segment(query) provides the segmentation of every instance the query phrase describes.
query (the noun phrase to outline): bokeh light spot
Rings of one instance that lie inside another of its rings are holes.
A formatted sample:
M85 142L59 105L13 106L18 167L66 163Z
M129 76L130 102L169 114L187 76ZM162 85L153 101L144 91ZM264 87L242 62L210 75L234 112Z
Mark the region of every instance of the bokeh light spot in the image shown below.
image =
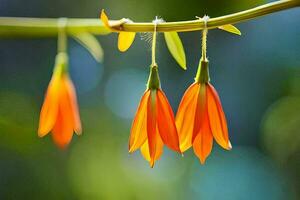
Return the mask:
M97 86L101 79L103 71L103 64L96 62L93 57L89 54L89 52L82 47L78 45L72 44L70 50L69 58L70 66L71 76L76 88L78 94L82 94L87 92L93 89Z
M122 118L128 119L133 118L137 108L139 102L142 95L145 90L146 86L147 77L146 73L140 70L129 69L125 69L117 72L112 75L109 79L105 87L105 102L106 104L114 114Z
M209 200L220 199L225 200L240 199L247 200L270 199L274 200L291 199L292 193L289 189L290 187L287 181L283 177L279 170L273 165L270 160L254 148L246 147L235 147L229 152L218 150L209 158L204 166L200 167L198 161L195 165L193 171L191 171L191 177L189 185L191 192L191 199L202 199Z

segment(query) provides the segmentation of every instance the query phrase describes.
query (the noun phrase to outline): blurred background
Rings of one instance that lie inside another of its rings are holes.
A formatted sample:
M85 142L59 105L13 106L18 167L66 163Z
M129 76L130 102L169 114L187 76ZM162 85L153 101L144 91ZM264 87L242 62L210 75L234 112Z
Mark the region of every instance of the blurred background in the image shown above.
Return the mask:
M142 93L145 89L150 61L150 45L139 36L127 53L120 53L117 49L117 34L97 37L104 50L104 62L99 64L93 58L83 47L70 38L68 49L70 60L71 76L77 91L83 130L83 134L80 138L75 135L68 149L63 151L56 148L50 136L41 139L37 137L39 113L47 86L51 77L56 53L56 38L0 39L0 199L173 199L234 200L271 199L300 199L300 37L300 8L273 14L236 25L243 32L241 37L218 30L210 30L208 38L208 52L212 82L218 91L227 117L231 142L234 148L230 151L225 151L215 144L212 152L205 165L201 165L191 149L182 157L166 148L162 157L152 170L137 150L133 155L128 154L128 139L132 120ZM247 9L268 2L263 0L229 0L225 1L209 0L151 0L63 0L0 0L0 15L22 17L66 17L97 18L101 9L105 9L112 19L127 17L135 21L151 21L157 15L168 21L188 20L206 14L213 17ZM201 33L197 32L180 33L185 48L187 59L187 71L183 71L169 53L161 34L158 38L157 60L159 65L162 86L175 112L185 90L193 81L200 57Z

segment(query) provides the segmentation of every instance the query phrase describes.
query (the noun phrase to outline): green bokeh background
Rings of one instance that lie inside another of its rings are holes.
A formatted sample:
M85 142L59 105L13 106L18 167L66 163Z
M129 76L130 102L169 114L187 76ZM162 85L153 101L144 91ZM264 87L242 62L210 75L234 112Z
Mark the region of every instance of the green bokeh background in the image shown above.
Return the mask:
M138 35L132 47L125 53L118 52L116 34L97 37L105 52L104 62L100 64L81 46L70 38L68 49L70 60L71 76L77 90L84 135L74 137L68 149L64 151L57 149L49 136L42 139L37 137L37 131L39 112L52 71L56 53L56 38L22 39L0 39L0 199L174 199L235 200L270 199L275 200L300 198L300 122L300 9L292 9L236 25L244 34L238 36L217 30L210 31L208 38L208 52L212 83L218 91L228 120L229 131L233 149L228 153L215 144L212 152L205 165L201 165L190 149L183 157L165 148L163 155L152 170L139 152L130 155L126 152L131 123L140 98L145 88L150 60L150 45L145 41L140 39L144 34ZM266 2L261 0L250 1L242 0L213 1L203 0L154 0L150 1L144 0L30 0L26 1L10 0L0 0L0 15L5 16L34 17L76 17L97 18L101 9L106 9L110 17L115 19L127 17L135 21L150 21L157 15L168 21L188 20L206 14L212 17L235 12L262 4ZM159 65L162 86L175 112L185 90L193 81L200 56L201 36L200 32L180 33L185 48L187 59L187 72L181 69L168 52L161 33L158 38L157 61Z

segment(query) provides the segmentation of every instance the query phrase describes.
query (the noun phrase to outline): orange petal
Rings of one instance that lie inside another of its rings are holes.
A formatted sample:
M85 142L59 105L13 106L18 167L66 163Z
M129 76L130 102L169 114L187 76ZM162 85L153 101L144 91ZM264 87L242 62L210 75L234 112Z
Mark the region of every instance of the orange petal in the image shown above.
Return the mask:
M65 82L66 81L66 77L62 77L62 83L60 87L59 102L58 114L56 122L54 127L52 131L53 133L53 138L58 147L63 148L71 141L73 133L74 125L73 112L71 103L69 99L68 90L67 86Z
M100 18L103 23L106 27L110 29L109 22L108 18L104 10L104 8L101 12Z
M206 101L206 92L207 94L206 88L206 84L200 84L200 86L197 99L196 111L194 121L194 125L192 138L192 142L193 142L197 135L200 131L204 125L206 118L205 120L207 110Z
M209 122L207 107L208 106L206 106L204 118L202 122L201 121L202 125L201 128L197 134L194 141L193 142L193 148L195 153L200 160L201 164L204 164L206 159L210 153L212 149L213 142L213 138Z
M157 147L157 139L159 135L157 133L157 112L156 114L157 109L156 108L157 104L156 100L157 90L150 90L150 96L147 103L147 134L148 138L149 152L151 160L150 161L150 165L153 166L154 164Z
M69 105L70 109L69 112L72 114L70 114L73 121L73 128L76 134L79 135L82 133L81 121L80 119L78 106L76 94L76 91L73 84L68 75L64 75L64 77L63 78L66 89L66 100Z
M61 148L65 148L70 142L72 138L73 132L73 127L71 123L69 123L69 120L67 116L65 115L62 104L60 104L58 113L57 120L52 131L52 136L54 141L57 146Z
M221 103L218 95L216 91L213 86L210 83L208 86L207 96L208 106L209 120L213 135L215 139L219 145L226 149L231 149L231 145L229 141L227 124L225 115L223 111Z
M46 93L44 102L42 107L41 110L39 123L38 134L39 138L44 136L51 131L56 121L58 110L59 86L60 88L60 78L58 77L53 76L50 82Z
M159 132L159 133L164 144L165 144L170 148L177 152L181 153L179 146L179 142L178 135L174 119L174 115L171 107L165 95L162 91L158 89L157 94L157 124Z
M194 124L194 120L197 102L197 95L199 91L200 85L196 83L194 83L187 89L180 103L176 116L176 124L179 136L180 146L181 151L183 152L190 148L192 145L192 139Z
M142 144L146 142L145 141L147 138L147 112L147 104L150 94L150 90L146 91L142 97L139 105L132 125L130 137L129 142L129 152L132 152L141 147Z

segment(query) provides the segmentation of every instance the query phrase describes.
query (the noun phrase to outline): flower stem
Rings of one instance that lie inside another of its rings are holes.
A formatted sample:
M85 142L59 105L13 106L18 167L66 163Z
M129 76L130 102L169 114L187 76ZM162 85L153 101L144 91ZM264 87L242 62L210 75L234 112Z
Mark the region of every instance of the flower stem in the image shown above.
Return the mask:
M155 31L153 32L152 45L152 66L156 66L157 65L156 62L156 44L157 32ZM154 29L156 29L156 24L155 27Z
M57 46L58 50L58 53L63 53L67 51L67 35L66 30L67 22L67 18L60 18L58 22L58 48Z
M205 27L202 31L202 59L205 61L207 61L207 53L206 55L207 49L207 39L208 29ZM207 23L207 22L208 21L204 22Z

